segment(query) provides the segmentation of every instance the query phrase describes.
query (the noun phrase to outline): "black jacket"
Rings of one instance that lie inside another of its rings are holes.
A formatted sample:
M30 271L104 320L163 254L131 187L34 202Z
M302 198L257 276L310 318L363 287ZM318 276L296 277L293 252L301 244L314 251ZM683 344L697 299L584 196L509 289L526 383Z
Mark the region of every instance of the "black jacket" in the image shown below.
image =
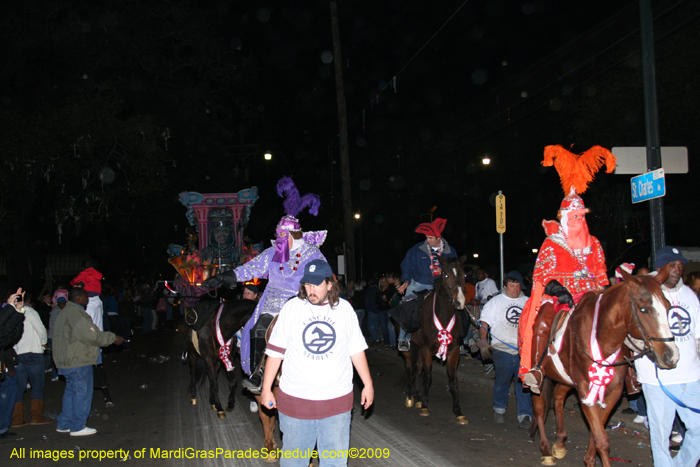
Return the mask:
M26 316L22 313L17 312L15 308L9 304L5 304L0 311L0 368L7 367L9 372L13 372L17 361L17 355L13 347L18 342L22 335L24 328L23 323ZM0 380L4 380L5 375L4 371L0 371Z

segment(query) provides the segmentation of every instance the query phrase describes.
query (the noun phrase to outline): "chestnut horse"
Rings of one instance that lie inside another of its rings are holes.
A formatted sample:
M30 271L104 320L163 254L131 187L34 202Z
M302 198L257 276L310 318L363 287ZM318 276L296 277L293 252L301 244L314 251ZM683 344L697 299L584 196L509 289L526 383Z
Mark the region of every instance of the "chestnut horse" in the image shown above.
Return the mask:
M669 304L659 286L668 278L669 266L661 270L657 276L632 276L623 271L624 281L604 291L590 292L583 296L572 312L566 312L562 319L562 333L553 333L559 337L550 339L549 355L544 366L546 377L544 381L541 396L533 396L533 406L536 422L529 433L533 437L539 429L543 465L552 465L566 454L565 442L567 435L564 423L563 405L567 395L573 387L582 402L581 407L590 429L590 437L587 451L584 457L585 466L595 466L597 451L604 467L609 467L609 439L604 427L613 409L621 396L629 363L630 350L627 345L635 347L655 361L660 368L674 368L679 357L667 319ZM614 369L614 375L606 375L611 381L600 391L604 398L602 403L589 396L589 368L595 376ZM545 428L546 418L553 390L557 429L557 440L551 451ZM594 337L600 350L600 361L607 358L608 364L592 368L593 356L596 352L590 349L596 312L597 320ZM553 305L547 302L543 307ZM612 357L619 350L616 359Z
M406 407L415 406L420 409L420 416L429 416L428 401L428 394L432 379L432 359L441 349L444 353L441 358L446 361L448 379L453 405L452 409L459 424L468 424L467 420L461 411L459 403L458 383L456 372L459 363L462 325L459 310L463 310L466 305L463 263L465 258L445 258L438 256L443 272L435 281L434 288L425 298L422 308L420 329L411 335L411 347L409 352L403 352L406 365Z

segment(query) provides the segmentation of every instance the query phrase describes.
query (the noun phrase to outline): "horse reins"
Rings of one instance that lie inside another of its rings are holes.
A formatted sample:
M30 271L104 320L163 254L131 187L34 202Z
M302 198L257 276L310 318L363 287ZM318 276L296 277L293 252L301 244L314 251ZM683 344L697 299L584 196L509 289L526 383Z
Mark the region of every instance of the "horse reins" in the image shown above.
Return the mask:
M651 354L650 357L654 362L654 357L650 341L663 342L670 342L675 341L673 337L667 338L651 337L638 316L636 301L646 295L650 295L650 292L646 292L632 299L632 314L635 324L642 335L642 339L645 345L645 349L640 349L629 339L631 345L638 354L632 357L623 356L623 361L611 364L607 364L600 362L596 362L585 350L581 343L575 328L576 316L572 316L572 331L579 349L587 358L601 366L606 367L613 367L627 365L631 365L633 361L643 357L648 354ZM631 321L628 325L628 336L631 336L631 327L633 323Z

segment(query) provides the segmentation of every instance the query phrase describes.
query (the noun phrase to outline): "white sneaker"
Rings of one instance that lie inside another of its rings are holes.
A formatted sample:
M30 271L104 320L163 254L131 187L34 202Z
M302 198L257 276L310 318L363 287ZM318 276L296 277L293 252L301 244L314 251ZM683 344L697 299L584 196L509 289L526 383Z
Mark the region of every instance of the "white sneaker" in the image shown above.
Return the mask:
M250 412L255 413L257 413L259 409L258 405L256 401L251 401L249 406Z
M70 435L73 436L88 436L97 433L97 430L86 426L82 430L75 432L71 432Z
M637 416L633 419L633 423L640 424L645 424L647 417L639 415L635 415Z
M673 431L672 433L671 440L672 443L679 444L683 441L683 436L678 432Z

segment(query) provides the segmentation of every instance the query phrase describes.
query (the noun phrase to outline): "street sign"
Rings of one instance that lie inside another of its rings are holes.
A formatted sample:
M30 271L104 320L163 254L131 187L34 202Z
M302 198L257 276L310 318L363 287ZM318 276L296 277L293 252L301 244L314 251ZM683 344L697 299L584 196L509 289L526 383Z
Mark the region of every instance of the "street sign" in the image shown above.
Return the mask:
M496 227L497 233L503 234L506 230L506 217L505 208L506 200L504 194L497 195L495 200L496 208Z
M637 203L665 196L665 184L664 169L659 169L631 178L631 185L632 203Z
M614 174L644 174L647 170L647 151L646 147L612 147L612 153L617 159ZM661 147L661 165L664 169L666 174L683 174L688 173L688 152L687 147Z

